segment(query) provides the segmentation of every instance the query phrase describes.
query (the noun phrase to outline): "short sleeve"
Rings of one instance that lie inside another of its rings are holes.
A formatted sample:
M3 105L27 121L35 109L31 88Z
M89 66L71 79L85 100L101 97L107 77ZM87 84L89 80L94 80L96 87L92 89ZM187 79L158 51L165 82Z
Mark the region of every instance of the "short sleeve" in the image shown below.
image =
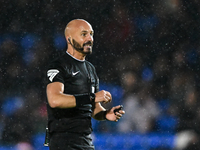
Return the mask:
M47 84L54 82L59 82L64 83L64 69L59 62L52 62L49 66L47 70Z

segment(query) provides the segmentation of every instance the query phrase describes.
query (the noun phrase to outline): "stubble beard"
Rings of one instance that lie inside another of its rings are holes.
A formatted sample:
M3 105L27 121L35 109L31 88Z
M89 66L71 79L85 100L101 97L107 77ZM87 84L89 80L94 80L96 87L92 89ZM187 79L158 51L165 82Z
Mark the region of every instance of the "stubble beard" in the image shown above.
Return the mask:
M92 43L90 41L86 43L83 44L83 46L82 46L77 42L73 39L72 38L73 44L74 49L75 49L79 52L85 55L92 54ZM84 45L89 43L90 43L91 44L91 48L84 49Z

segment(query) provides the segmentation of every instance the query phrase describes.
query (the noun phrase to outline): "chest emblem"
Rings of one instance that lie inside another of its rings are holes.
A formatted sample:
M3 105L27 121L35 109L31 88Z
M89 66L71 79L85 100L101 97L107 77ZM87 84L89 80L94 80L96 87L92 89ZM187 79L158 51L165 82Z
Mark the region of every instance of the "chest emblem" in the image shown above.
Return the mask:
M81 71L76 71L78 72L72 72L73 77L74 76L80 72Z

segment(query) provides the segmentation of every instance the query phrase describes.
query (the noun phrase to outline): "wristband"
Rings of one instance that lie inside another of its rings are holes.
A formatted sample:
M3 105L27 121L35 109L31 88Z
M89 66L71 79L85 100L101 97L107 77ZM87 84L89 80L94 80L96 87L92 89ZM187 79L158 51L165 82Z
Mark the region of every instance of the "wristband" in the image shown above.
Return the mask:
M107 120L106 116L107 112L107 110L105 111L104 112L103 116L104 120Z
M80 107L86 104L91 104L90 95L88 94L77 94L79 95L74 95L76 100L76 107Z

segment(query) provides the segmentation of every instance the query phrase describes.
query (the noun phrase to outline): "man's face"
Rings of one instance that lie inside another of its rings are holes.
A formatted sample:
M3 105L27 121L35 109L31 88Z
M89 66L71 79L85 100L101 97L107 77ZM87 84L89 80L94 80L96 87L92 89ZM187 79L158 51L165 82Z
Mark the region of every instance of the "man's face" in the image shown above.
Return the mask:
M92 52L92 50L93 42L89 41L85 43L82 45L80 45L77 41L73 39L72 41L73 43L74 48L78 51L84 54L91 54Z
M81 24L76 27L78 27L76 31L74 32L72 42L73 45L76 50L84 54L91 54L92 52L93 40L93 36L94 32L91 26L91 25L88 24L84 22L82 23Z

